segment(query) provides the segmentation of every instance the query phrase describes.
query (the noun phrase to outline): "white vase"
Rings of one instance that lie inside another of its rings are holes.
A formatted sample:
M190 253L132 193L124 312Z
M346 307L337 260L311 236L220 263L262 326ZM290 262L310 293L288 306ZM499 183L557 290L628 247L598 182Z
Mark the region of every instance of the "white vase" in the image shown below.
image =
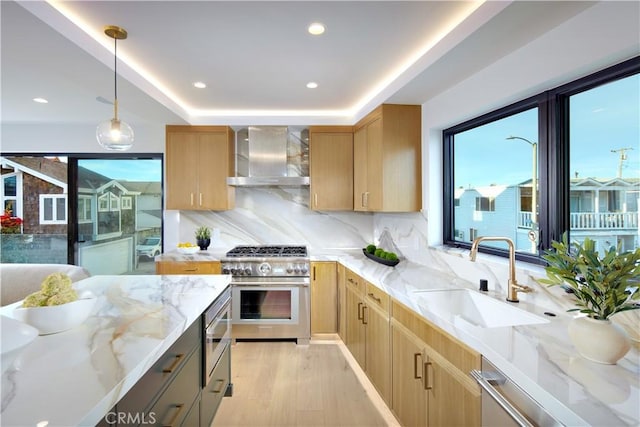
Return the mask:
M574 318L570 321L568 329L569 336L572 342L580 354L585 358L595 362L606 364L614 364L626 354L630 348L630 340L622 328L609 320L599 320L588 317L582 316Z

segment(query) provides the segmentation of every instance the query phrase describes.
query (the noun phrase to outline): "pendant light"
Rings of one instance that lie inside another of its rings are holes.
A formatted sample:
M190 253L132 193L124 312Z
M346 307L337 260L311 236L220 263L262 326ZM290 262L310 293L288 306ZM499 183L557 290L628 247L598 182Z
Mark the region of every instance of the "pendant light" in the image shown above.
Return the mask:
M106 35L114 39L114 118L101 122L96 129L96 136L99 144L108 150L119 151L125 151L132 147L134 139L134 134L132 129L126 122L119 120L118 115L117 82L117 40L123 40L127 38L127 34L126 30L117 26L106 26L104 31Z

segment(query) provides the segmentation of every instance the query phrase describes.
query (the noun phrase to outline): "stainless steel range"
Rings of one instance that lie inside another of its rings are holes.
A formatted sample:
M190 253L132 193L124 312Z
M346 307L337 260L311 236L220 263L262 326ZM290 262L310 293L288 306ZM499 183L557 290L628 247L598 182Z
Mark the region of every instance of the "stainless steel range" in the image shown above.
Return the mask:
M226 258L222 260L222 273L232 275L232 307L231 311L232 325L232 339L295 339L299 345L309 344L310 334L310 312L309 303L310 269L306 246L269 246L238 246L226 253Z

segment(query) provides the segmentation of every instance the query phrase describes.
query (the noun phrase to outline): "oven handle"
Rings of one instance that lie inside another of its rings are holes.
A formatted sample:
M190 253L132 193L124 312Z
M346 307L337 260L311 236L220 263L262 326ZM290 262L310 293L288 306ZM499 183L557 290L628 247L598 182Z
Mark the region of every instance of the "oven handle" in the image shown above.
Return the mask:
M231 282L232 285L236 287L268 287L276 286L293 287L308 287L311 285L307 282L288 282L272 281L267 282Z

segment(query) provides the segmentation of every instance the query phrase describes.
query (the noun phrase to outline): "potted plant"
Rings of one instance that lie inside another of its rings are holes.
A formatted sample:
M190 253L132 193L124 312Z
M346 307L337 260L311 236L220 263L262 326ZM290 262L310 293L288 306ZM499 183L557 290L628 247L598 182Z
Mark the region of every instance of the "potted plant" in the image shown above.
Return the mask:
M211 235L211 229L206 226L201 226L196 230L195 235L197 243L201 250L205 250L209 247L210 243Z
M569 326L569 335L580 354L586 358L601 363L614 364L627 353L630 347L629 339L621 327L611 322L610 318L617 313L630 310L640 309L640 305L636 301L640 296L639 284L640 278L640 250L620 252L620 245L602 251L602 257L595 248L595 241L585 237L583 244L576 241L569 243L566 232L561 241L552 241L552 248L546 251L542 257L548 264L546 268L547 278L539 281L550 286L559 285L567 285L576 297L576 307L567 311L572 312L577 311L587 315L573 318Z

